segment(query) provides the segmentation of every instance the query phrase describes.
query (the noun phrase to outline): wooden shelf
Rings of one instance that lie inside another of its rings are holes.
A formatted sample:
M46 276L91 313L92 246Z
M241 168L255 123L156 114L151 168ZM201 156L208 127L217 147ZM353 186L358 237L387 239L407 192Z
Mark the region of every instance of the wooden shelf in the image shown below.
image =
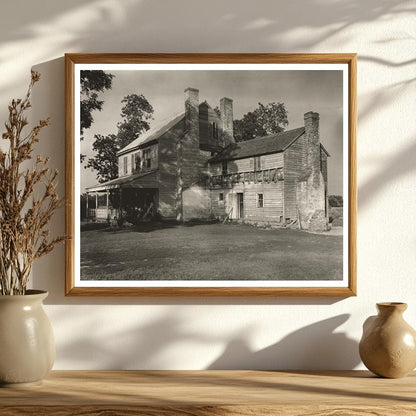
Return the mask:
M399 415L416 415L416 373L402 379L380 379L365 371L199 371L53 371L41 386L16 389L0 389L0 415L90 415L205 416L219 415L236 416L291 416L306 415L310 416Z

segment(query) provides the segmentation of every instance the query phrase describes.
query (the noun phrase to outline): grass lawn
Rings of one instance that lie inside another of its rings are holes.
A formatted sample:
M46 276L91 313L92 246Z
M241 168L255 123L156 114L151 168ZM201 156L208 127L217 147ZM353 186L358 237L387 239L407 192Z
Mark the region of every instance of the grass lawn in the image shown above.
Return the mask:
M91 224L81 232L81 280L286 280L342 280L342 236L322 235L287 229L264 229L242 224L192 224L184 225L161 223L147 223L134 228L116 229L95 227Z

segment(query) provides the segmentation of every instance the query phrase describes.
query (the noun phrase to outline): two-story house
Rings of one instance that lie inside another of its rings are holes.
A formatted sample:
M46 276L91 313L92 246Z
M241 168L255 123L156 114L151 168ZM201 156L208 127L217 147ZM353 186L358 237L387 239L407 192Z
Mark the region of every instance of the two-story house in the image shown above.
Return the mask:
M220 100L220 116L205 102L199 104L199 91L189 87L185 92L185 111L153 128L118 152L119 178L87 188L87 193L96 195L96 209L87 209L89 218L104 221L119 215L128 207L136 207L138 216L144 217L157 212L160 217L185 221L193 219L228 218L246 222L283 224L297 222L302 229L325 230L328 226L327 170L327 152L320 142L319 131L319 114L311 112L304 114L304 127L235 144L233 136L233 101L227 97Z
M328 153L319 141L319 114L311 112L304 114L305 126L299 128L267 136L233 144L209 160L211 176L211 203L212 211L216 217L228 216L233 219L242 219L247 222L260 224L275 223L286 224L297 221L302 229L326 229L328 224L327 165Z

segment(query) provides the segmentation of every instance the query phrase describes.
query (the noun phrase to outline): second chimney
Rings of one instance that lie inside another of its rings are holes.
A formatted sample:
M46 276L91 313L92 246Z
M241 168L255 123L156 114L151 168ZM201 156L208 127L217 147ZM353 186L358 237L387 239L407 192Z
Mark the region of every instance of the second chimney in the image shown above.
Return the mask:
M307 143L307 166L313 176L313 182L319 181L319 177L321 169L321 153L320 146L319 123L319 114L314 112L308 112L304 114L304 118L305 132Z
M225 147L234 142L233 131L233 100L225 97L220 100L220 114L222 125L222 145Z

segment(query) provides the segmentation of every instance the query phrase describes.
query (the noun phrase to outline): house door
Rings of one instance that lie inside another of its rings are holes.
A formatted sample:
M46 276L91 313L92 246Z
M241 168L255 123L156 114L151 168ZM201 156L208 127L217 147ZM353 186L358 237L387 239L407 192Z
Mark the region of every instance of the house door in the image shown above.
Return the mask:
M237 210L238 218L240 219L244 218L244 194L242 193L237 193Z

